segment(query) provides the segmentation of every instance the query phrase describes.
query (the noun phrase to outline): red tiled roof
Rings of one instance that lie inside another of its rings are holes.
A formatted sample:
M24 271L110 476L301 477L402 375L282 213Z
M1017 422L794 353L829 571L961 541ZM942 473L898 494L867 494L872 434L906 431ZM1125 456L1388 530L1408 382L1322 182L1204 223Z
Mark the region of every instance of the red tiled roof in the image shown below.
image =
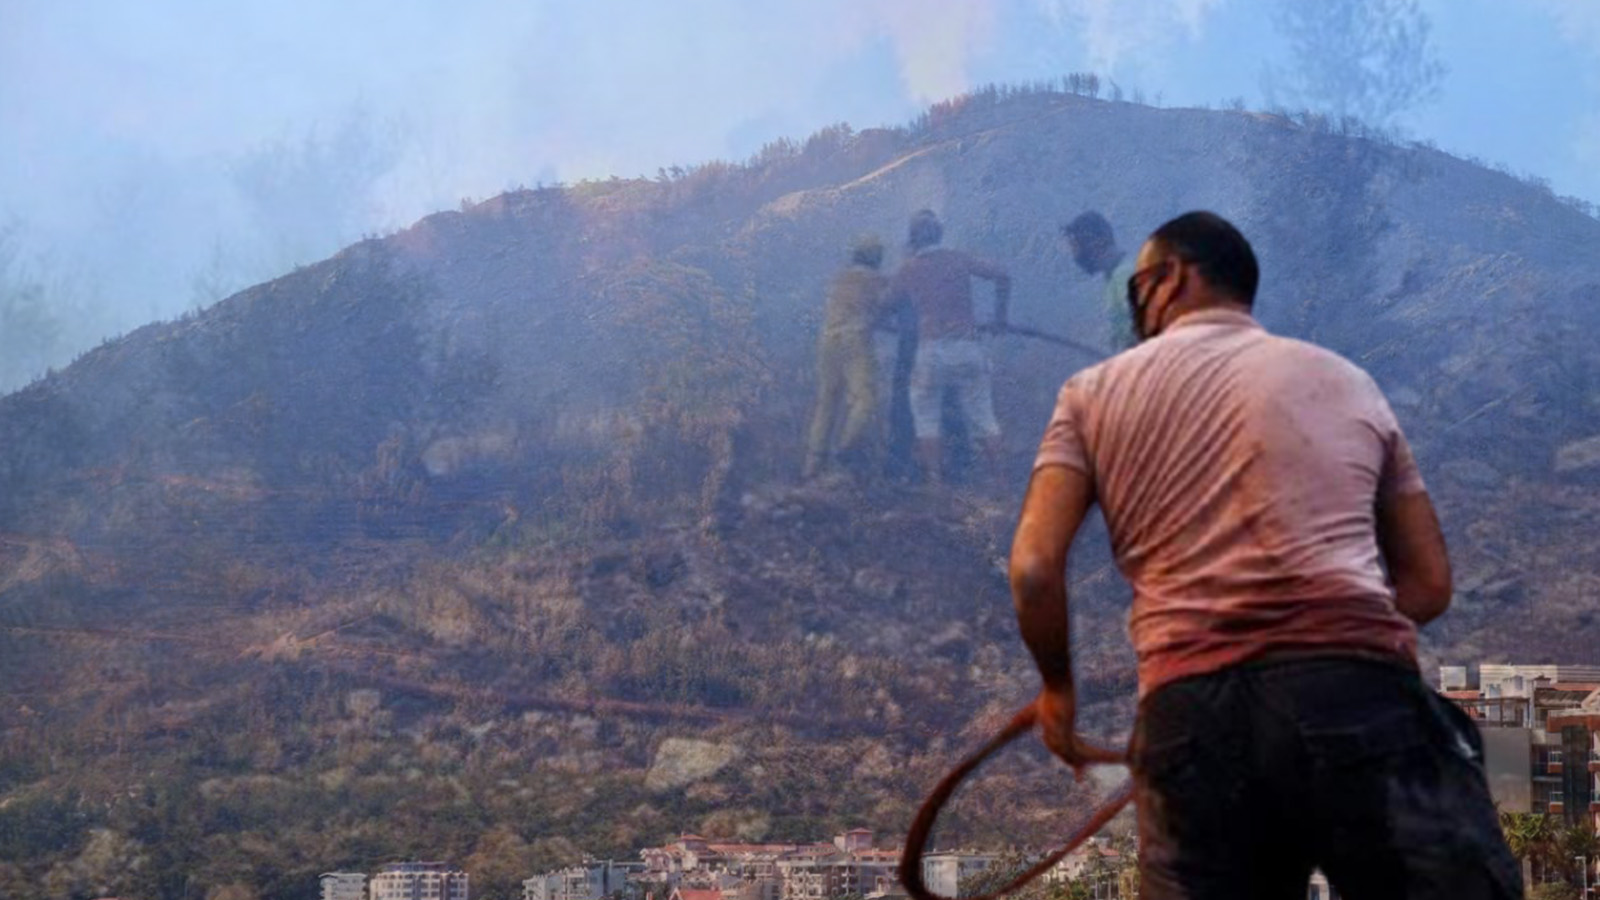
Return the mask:
M677 893L681 900L721 900L721 891L716 889L702 889L678 888Z
M1468 689L1466 690L1459 690L1445 691L1441 692L1442 696L1448 699L1457 700L1474 700L1483 699L1480 691Z

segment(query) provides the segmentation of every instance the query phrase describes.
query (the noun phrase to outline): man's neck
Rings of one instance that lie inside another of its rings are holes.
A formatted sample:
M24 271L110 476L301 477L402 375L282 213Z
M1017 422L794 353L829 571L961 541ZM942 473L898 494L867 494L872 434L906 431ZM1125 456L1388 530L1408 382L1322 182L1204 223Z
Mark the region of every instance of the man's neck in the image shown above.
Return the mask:
M1231 312L1254 317L1250 306L1232 299L1215 295L1184 300L1170 307L1162 316L1162 331L1169 329L1186 316L1207 312Z
M1102 257L1101 270L1101 274L1109 280L1113 275L1118 267L1125 258L1125 254L1116 248L1112 248Z

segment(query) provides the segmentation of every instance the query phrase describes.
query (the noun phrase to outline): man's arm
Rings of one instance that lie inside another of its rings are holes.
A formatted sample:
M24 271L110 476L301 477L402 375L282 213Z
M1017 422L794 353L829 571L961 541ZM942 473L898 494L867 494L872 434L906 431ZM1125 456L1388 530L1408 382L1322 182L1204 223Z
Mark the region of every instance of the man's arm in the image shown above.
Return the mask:
M972 275L991 281L994 285L995 295L994 319L991 326L1002 331L1009 321L1008 317L1012 280L1008 272L994 263L975 257L969 257L969 270Z
M1075 691L1072 677L1066 569L1068 551L1094 499L1093 479L1073 467L1049 464L1036 470L1028 487L1013 544L1010 565L1010 578L1020 632L1040 671L1045 686L1034 704L1046 745L1076 769L1089 762L1118 760L1120 755L1091 745L1079 738L1075 729Z
M1376 510L1377 532L1379 547L1395 591L1395 603L1398 610L1419 625L1425 624L1445 612L1451 601L1453 589L1452 573L1444 538L1431 500L1425 491L1380 495Z
M1009 303L1012 283L1009 274L1001 272L998 278L994 279L995 289L995 303L994 318L995 326L1002 330L1006 327L1009 321Z

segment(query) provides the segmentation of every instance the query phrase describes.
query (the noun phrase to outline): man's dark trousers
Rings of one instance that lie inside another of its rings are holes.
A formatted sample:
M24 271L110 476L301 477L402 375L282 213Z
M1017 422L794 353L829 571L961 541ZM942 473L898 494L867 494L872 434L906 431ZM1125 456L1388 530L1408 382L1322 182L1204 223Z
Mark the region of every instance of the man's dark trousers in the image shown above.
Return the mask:
M1305 900L1311 869L1320 867L1337 893L1348 900L1522 900L1520 869L1506 846L1484 775L1481 737L1465 714L1425 685L1413 668L1354 657L1329 656L1246 663L1161 686L1142 701L1132 749L1140 824L1140 900Z

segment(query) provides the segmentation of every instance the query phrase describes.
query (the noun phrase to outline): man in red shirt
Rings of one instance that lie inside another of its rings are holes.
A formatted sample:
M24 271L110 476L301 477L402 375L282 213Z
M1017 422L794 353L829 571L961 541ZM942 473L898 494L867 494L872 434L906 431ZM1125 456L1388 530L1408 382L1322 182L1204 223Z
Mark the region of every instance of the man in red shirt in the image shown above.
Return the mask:
M1504 843L1482 769L1481 741L1471 721L1422 683L1415 664L1416 628L1446 611L1452 593L1450 566L1434 510L1403 433L1379 388L1363 370L1329 350L1267 333L1250 315L1259 275L1253 250L1233 225L1210 213L1190 213L1161 226L1142 247L1126 290L1139 345L1068 380L1042 441L1014 541L1010 574L1021 634L1045 682L1036 703L1044 738L1053 751L1075 768L1106 756L1076 735L1065 574L1067 552L1092 503L1101 505L1118 565L1135 591L1128 625L1139 662L1139 714L1130 751L1140 824L1141 899L1304 897L1311 869L1321 868L1337 891L1350 898L1521 898L1520 874Z
M972 278L986 279L995 285L994 321L986 327L1005 329L1011 284L1010 275L996 265L963 252L942 247L943 228L936 214L926 208L913 215L909 229L910 255L890 282L890 308L910 307L915 316L917 341L909 388L917 460L929 481L936 483L942 480L941 414L944 392L953 390L968 431L977 439L993 478L998 478L1001 432L993 410L990 361L978 338L980 330L974 308Z

